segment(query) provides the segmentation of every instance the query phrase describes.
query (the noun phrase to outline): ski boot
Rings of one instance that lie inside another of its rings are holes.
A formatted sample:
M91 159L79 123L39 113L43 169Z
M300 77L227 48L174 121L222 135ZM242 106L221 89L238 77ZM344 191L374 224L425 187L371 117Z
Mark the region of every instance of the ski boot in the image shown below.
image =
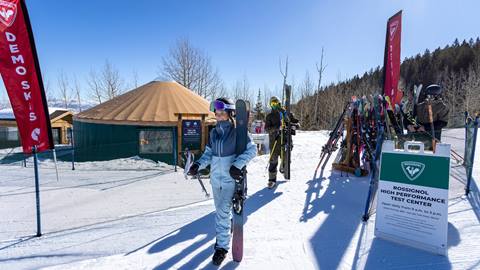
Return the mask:
M221 264L225 258L228 251L222 248L219 248L215 249L215 252L212 258L212 263L217 266Z
M267 186L270 190L271 189L275 187L276 185L276 181L274 180L269 180Z

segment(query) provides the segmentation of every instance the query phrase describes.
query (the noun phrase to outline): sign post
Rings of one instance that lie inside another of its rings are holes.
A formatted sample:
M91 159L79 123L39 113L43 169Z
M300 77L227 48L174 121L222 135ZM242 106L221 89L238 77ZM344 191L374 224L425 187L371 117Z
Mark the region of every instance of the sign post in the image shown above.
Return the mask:
M37 228L37 232L36 236L39 237L42 235L41 230L41 225L40 204L40 195L39 180L38 167L38 163L37 150L35 145L32 149L32 152L34 160L34 164L35 184L36 206Z
M425 152L423 143L417 142L406 142L403 150L395 150L393 141L385 141L382 149L375 230L375 236L442 255L446 255L447 251L448 207L449 176L450 166L450 144L438 144L436 153ZM416 148L414 152L411 147Z

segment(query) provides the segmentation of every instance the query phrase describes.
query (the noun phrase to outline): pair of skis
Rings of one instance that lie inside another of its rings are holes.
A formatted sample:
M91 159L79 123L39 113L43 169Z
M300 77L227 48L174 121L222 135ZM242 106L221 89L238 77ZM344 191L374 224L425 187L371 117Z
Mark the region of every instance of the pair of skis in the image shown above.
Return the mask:
M385 115L382 116L382 112L384 108L382 104L383 97L379 96L375 96L373 100L374 115L376 140L375 150L370 161L370 178L369 191L368 193L363 216L362 215L362 220L366 222L370 216L370 210L373 204L373 203L378 185L378 177L379 173L378 168L378 164L380 159L381 151L382 146L384 138L384 126L382 122L384 121Z
M316 168L314 176L316 177L318 170L321 166L322 171L323 171L329 159L333 152L334 152L338 149L337 145L339 140L342 136L345 126L344 127L345 116L348 110L350 103L347 102L342 113L338 119L333 130L329 133L329 138L326 144L322 147L322 151L320 156L320 160Z
M292 139L292 125L290 117L290 107L291 85L285 85L285 114L282 121L286 122L284 125L285 131L281 133L285 135L285 144L284 142L285 152L284 160L282 163L284 166L284 171L283 173L286 180L290 180L291 162Z
M280 112L281 116L280 142L282 147L281 152L281 162L280 171L284 176L285 179L288 180L290 179L290 175L292 142L292 125L290 117L291 113L290 110L290 106L291 86L284 83L285 108L285 110ZM272 148L272 152L274 151Z

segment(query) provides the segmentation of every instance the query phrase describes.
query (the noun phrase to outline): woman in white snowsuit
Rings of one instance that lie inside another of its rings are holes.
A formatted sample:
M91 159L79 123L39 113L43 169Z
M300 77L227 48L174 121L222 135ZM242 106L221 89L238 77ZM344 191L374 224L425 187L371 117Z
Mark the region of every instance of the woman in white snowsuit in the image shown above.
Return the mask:
M235 152L236 136L234 116L235 108L233 101L227 98L219 98L212 103L212 109L215 113L217 121L215 128L211 130L208 144L201 158L193 164L188 173L191 175L197 175L198 171L211 165L211 175L210 179L216 212L215 224L216 236L215 252L212 260L214 264L219 265L225 257L229 249L230 245L232 199L234 194L235 180L242 178L242 170L250 160L256 156L256 145L248 137L246 149L243 153L237 156Z

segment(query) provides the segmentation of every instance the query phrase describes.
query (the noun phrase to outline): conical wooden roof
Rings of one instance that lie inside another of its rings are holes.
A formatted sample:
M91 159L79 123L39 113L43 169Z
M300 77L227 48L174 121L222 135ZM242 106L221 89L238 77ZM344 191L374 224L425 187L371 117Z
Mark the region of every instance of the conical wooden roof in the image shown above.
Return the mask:
M203 114L207 117L214 117L213 113L209 111L209 102L192 91L175 82L152 81L115 98L91 108L76 115L75 120L91 122L114 124L149 125L175 125L178 121L178 114L182 114L186 118L190 118L193 116L201 117Z

